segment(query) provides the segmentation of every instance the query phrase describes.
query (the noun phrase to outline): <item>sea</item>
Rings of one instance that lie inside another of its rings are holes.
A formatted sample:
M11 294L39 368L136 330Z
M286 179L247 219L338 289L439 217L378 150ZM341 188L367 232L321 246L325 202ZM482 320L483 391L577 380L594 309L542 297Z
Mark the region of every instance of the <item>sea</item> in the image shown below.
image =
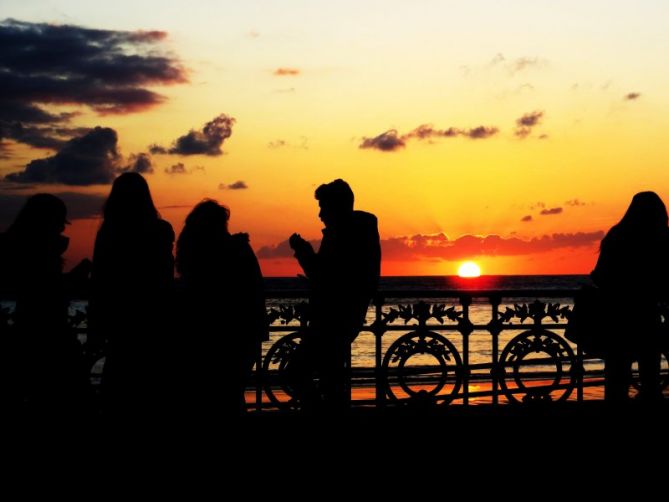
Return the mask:
M503 312L507 307L513 308L515 304L528 304L536 301L537 297L503 297L503 291L513 295L520 291L538 290L545 291L565 291L564 297L538 298L543 301L573 307L573 294L583 286L592 284L588 275L491 275L474 278L463 278L455 276L393 276L380 278L379 293L392 292L395 297L387 298L382 310L385 314L401 306L412 305L423 301L429 304L440 304L461 309L458 299L450 297L431 297L440 292L494 290L502 292L502 303L498 309ZM268 308L277 308L281 305L294 304L300 300L287 301L272 296L278 293L288 291L304 291L307 285L302 277L290 278L265 278ZM363 330L352 345L352 367L374 367L376 354L376 340L371 332ZM483 364L492 360L492 337L487 329L477 329L471 334L469 342L469 359L471 364ZM470 321L477 326L484 326L492 320L492 307L487 298L474 298L469 310ZM522 323L516 319L517 329L505 331L499 337L499 351L515 335L523 331L531 322L531 318ZM411 331L411 326L416 324L415 320L408 323L406 331L395 331L384 334L382 346L385 351L400 336ZM462 336L456 331L448 331L445 336L462 351ZM365 325L369 326L374 322L376 315L374 305L368 308ZM266 350L286 333L272 331ZM429 323L437 330L441 325L433 318ZM392 324L401 327L404 323L400 318ZM431 292L429 299L420 295L425 292ZM429 363L428 359L418 359L418 363ZM445 321L446 326L454 326L454 322ZM288 324L297 327L299 323L294 321ZM333 304L333 313L337 310ZM553 322L549 318L545 322ZM567 322L560 318L561 323Z

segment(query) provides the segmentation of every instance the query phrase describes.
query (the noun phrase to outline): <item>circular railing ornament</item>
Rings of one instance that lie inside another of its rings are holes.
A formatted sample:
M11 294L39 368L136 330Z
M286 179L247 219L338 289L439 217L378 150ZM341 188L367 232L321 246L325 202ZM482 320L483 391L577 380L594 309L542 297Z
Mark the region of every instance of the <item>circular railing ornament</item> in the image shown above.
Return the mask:
M302 341L302 332L293 332L282 337L274 343L268 351L263 360L264 390L271 403L282 409L293 409L297 408L298 403L291 383L290 364L293 357Z
M577 383L577 362L573 351L566 341L553 332L541 329L533 329L517 335L504 347L499 360L500 376L499 381L502 392L512 403L529 402L562 401L568 399Z
M448 339L437 333L429 331L416 331L401 336L390 346L384 357L381 376L387 396L394 401L407 401L418 404L433 404L439 401L450 403L457 395L462 385L463 364L457 349ZM413 358L418 365L409 364ZM433 364L427 364L429 360Z

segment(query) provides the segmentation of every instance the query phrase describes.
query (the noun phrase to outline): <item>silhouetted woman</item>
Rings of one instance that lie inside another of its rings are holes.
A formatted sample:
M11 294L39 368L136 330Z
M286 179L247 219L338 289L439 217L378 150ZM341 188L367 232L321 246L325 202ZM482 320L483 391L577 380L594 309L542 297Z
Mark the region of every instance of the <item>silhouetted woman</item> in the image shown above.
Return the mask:
M655 192L642 192L636 194L621 221L609 230L601 244L599 260L592 274L592 279L602 290L612 310L610 315L615 317L613 332L609 333L605 363L605 397L607 401L620 402L627 400L631 378L631 364L638 359L641 385L640 398L650 400L661 398L659 377L660 367L659 314L658 301L666 297L669 290L669 236L667 211L663 202Z
M103 398L110 413L145 413L158 411L165 385L161 379L163 372L165 340L168 336L168 316L173 280L173 248L174 233L170 224L161 219L152 199L148 185L143 177L136 173L124 173L115 180L104 208L104 219L96 237L93 261L92 285L93 289L90 308L91 334L101 343L105 343L106 360L103 372Z
M3 340L3 350L9 349L3 356L3 371L10 370L3 384L9 383L11 398L16 405L21 401L27 410L51 417L81 409L87 396L88 378L79 342L68 324L68 280L62 272L63 264L62 256L68 245L68 238L62 234L67 223L65 203L54 195L43 193L31 196L20 211L14 222L2 237L2 275L3 293L17 301L14 316L15 328L10 348L6 344L8 340ZM86 276L89 262L85 261L74 269L73 277L82 270Z
M267 337L262 277L258 262L250 245L248 235L243 233L230 234L228 230L229 210L213 200L205 200L197 205L188 216L177 243L176 265L182 281L183 304L186 311L182 357L184 362L183 381L187 408L196 416L213 418L217 416L239 416L244 411L244 389L262 341Z

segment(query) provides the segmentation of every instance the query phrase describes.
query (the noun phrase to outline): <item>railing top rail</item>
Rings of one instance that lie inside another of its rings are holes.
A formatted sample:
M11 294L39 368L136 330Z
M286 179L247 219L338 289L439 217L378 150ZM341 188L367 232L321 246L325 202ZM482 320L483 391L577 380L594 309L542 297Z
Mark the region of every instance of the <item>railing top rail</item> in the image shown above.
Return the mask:
M450 289L436 290L406 289L404 290L380 290L375 296L375 298L385 299L408 298L459 298L463 297L470 298L521 298L525 297L560 298L569 298L573 297L578 293L579 289L516 289L512 290L504 289ZM266 298L306 298L310 295L308 290L271 290L266 292Z

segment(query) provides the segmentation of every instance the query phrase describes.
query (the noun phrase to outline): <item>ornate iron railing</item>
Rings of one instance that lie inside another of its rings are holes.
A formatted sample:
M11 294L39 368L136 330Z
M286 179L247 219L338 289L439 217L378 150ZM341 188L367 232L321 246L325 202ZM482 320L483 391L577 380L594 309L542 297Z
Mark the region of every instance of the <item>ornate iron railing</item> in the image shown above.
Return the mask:
M581 401L588 397L601 398L603 394L603 361L585 356L580 348L563 338L576 290L526 290L412 291L383 291L376 297L367 317L367 321L353 345L350 372L353 405L445 405L456 402L465 406L486 401L491 404L575 400ZM274 292L268 296L271 339L264 347L256 368L255 408L259 411L268 407L289 408L299 407L284 374L307 326L306 292ZM666 353L663 357L663 386L668 386ZM332 305L333 316L338 306Z

